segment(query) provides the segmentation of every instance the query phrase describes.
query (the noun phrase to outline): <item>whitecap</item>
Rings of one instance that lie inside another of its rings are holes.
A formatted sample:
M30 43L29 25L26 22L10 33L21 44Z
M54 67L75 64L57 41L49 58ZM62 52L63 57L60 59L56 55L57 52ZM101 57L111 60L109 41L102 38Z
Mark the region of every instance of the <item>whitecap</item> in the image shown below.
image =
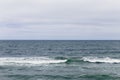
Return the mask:
M96 63L98 62L101 63L120 63L120 59L118 59L107 57L102 58L96 57L83 57L82 60L84 61Z
M48 64L62 63L63 63L67 61L68 60L58 60L46 57L0 57L0 65L35 65Z

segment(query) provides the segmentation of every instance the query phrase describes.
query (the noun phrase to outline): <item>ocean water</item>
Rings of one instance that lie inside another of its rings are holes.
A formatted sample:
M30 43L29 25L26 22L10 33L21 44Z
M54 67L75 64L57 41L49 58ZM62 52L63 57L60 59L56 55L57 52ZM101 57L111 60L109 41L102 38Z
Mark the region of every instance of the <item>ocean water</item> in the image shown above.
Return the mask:
M0 43L0 80L120 80L120 41L94 41L87 40L79 41L53 41L41 41L33 40L29 41L25 40L18 41L20 40L1 40Z

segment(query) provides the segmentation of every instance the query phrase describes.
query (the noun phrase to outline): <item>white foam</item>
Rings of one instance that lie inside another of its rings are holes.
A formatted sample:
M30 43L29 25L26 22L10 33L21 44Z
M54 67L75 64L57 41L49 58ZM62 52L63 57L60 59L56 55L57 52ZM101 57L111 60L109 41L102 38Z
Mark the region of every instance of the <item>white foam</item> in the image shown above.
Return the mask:
M83 57L82 60L85 61L90 62L94 62L107 63L120 63L120 59L116 59L107 57L103 58L93 57Z
M17 64L22 65L36 65L45 64L58 63L63 63L67 61L68 60L57 60L45 57L1 57L0 60L0 65L15 65L15 64L19 65Z

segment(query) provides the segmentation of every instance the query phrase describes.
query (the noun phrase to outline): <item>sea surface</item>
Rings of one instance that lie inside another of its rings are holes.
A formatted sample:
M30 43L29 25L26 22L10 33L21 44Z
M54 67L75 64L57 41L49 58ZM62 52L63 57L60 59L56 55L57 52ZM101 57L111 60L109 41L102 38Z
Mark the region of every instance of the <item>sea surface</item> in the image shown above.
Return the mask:
M69 41L69 40L62 41L58 40L26 40L1 40L0 43L0 80L120 80L120 41L108 40L101 40L103 41L97 40L73 40Z

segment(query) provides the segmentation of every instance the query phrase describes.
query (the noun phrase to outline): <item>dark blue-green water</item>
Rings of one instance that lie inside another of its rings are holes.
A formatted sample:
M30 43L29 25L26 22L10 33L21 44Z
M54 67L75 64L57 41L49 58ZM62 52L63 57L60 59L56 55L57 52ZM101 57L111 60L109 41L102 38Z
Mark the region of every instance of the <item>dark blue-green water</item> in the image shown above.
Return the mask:
M120 41L72 41L32 41L22 40L24 41L14 40L10 40L4 41L0 41L0 80L120 80Z

